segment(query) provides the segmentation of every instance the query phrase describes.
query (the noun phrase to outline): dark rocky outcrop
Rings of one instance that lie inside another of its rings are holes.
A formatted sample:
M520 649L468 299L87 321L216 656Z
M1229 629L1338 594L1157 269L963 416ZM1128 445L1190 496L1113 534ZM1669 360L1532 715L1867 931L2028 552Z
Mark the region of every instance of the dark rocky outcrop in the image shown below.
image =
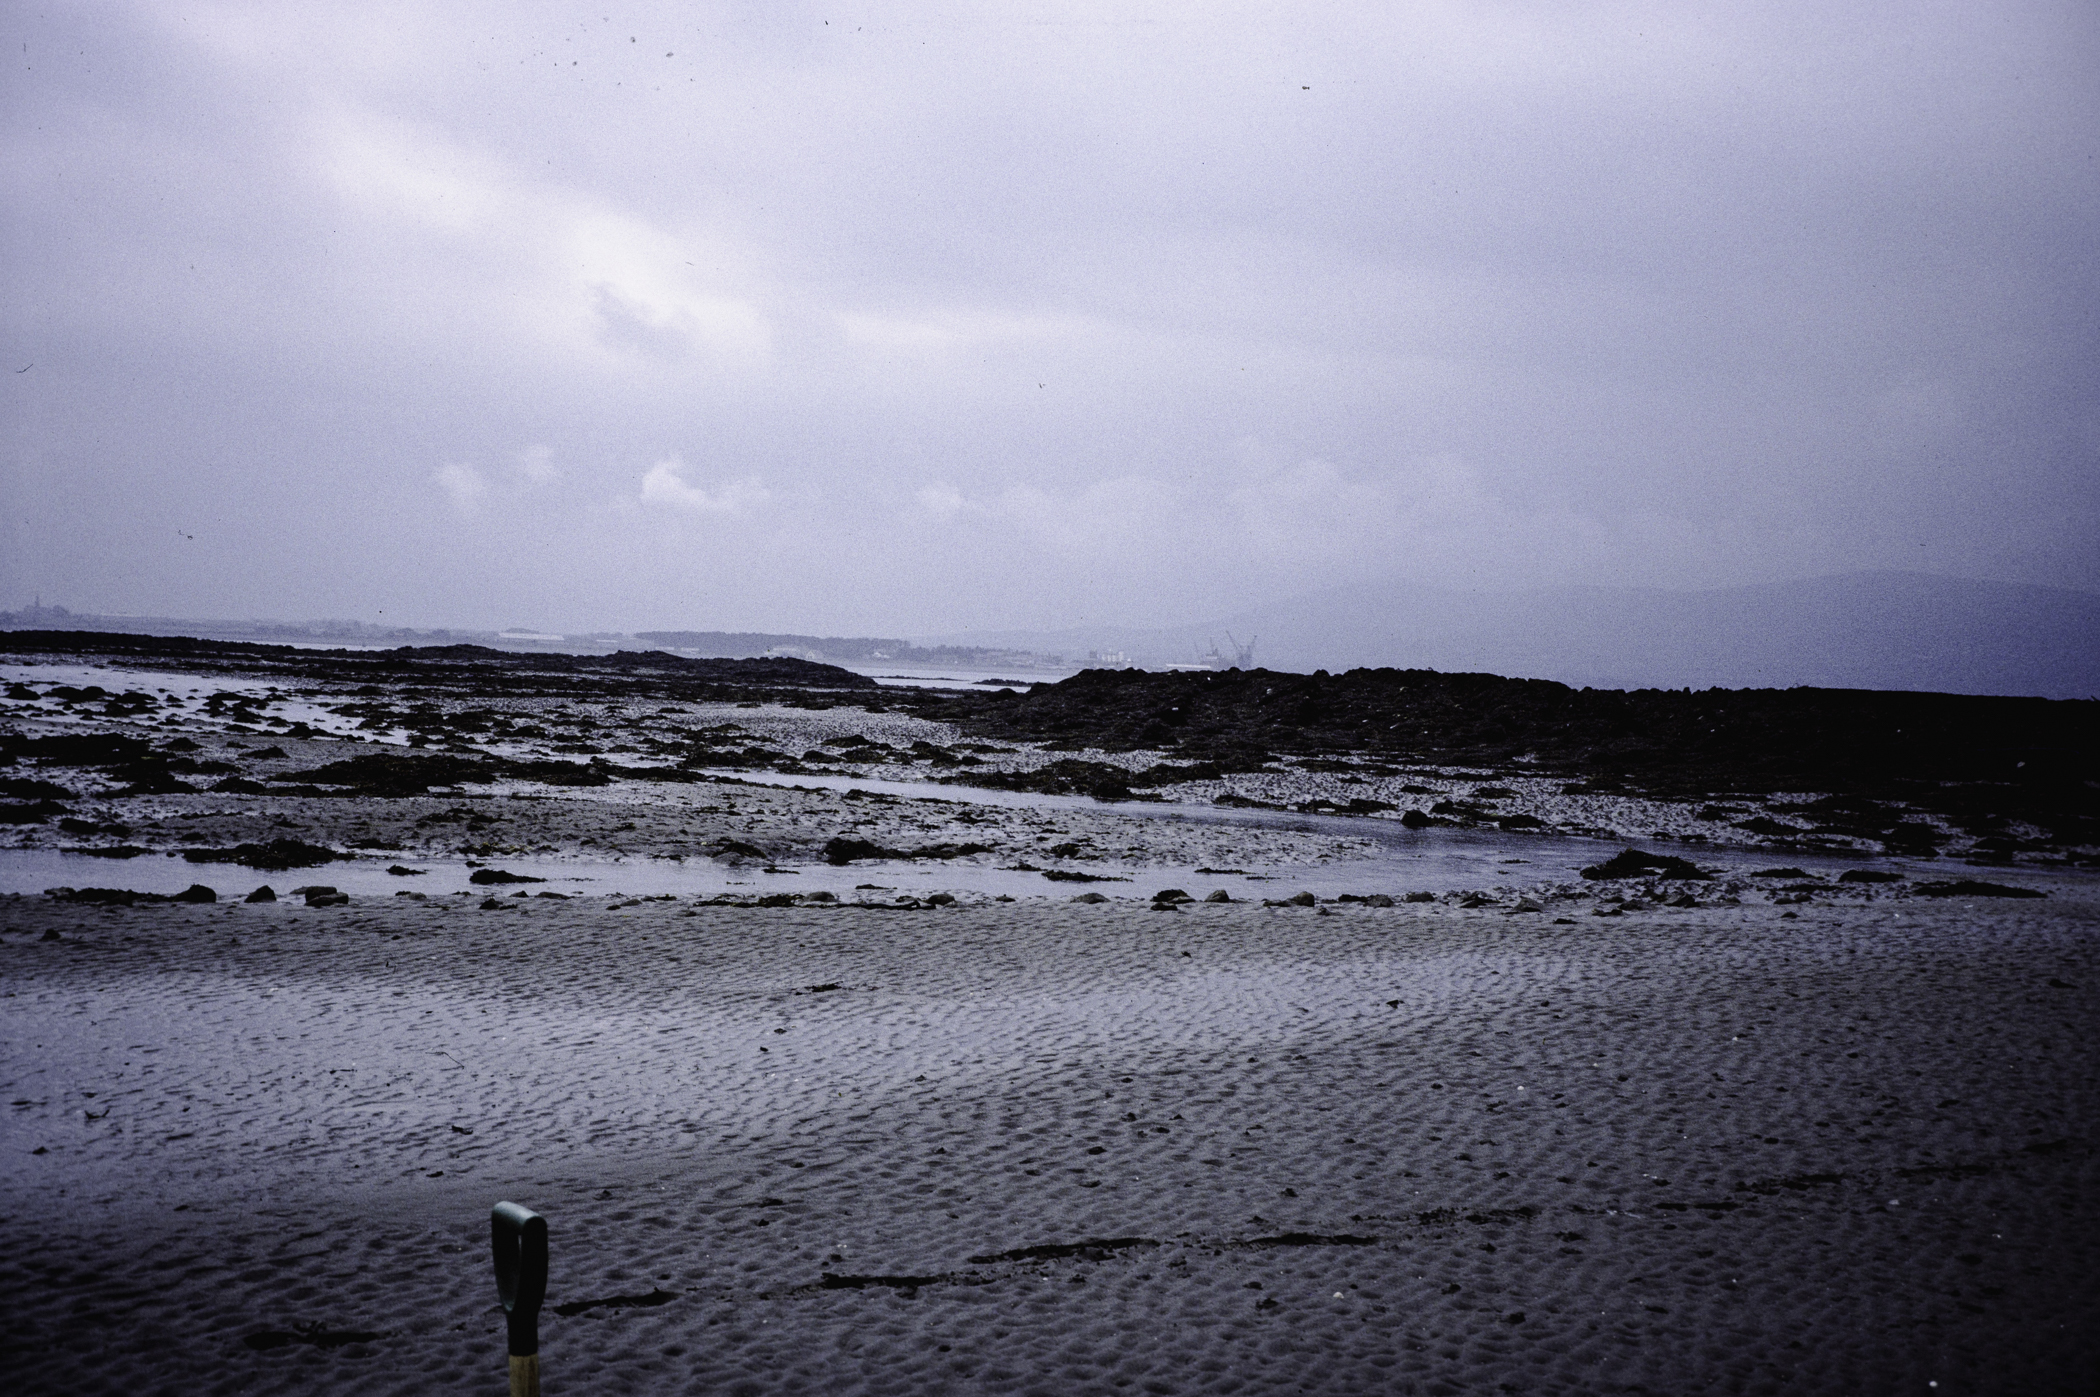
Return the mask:
M217 902L217 893L206 885L194 884L182 892L174 894L147 893L124 889L56 887L46 890L45 896L56 901L79 904L107 906L129 906L160 903L193 904L208 904Z
M1914 885L1914 891L1920 895L1935 897L2041 898L2047 896L2046 891L1974 880L1963 880L1927 882Z
M183 857L191 863L227 863L263 870L281 870L317 866L333 861L351 859L354 855L288 838L280 838L263 843L243 843L230 848L196 848L183 851Z
M1945 837L1914 815L1927 811L1972 834L1991 834L2011 819L2039 826L2054 846L2100 844L2100 702L1816 688L1688 691L1578 689L1550 681L1418 670L1366 669L1335 675L1245 671L1205 672L1090 671L1016 695L891 690L888 702L988 738L1120 751L1172 744L1182 764L1213 763L1226 772L1255 769L1270 752L1322 759L1356 753L1377 761L1525 770L1566 779L1568 793L1634 793L1666 798L1814 790L1859 803L1802 812L1826 830L1875 840L1893 852L1926 855ZM1739 823L1749 832L1784 838L1810 832L1764 813Z
M913 860L924 859L946 860L995 851L993 846L975 843L930 845L911 850L892 849L856 838L835 837L827 841L822 852L826 862L833 865L844 865L858 860L875 859Z
M1673 856L1652 854L1628 848L1603 863L1580 869L1581 878L1592 880L1606 880L1648 877L1682 880L1710 880L1711 876L1687 860Z

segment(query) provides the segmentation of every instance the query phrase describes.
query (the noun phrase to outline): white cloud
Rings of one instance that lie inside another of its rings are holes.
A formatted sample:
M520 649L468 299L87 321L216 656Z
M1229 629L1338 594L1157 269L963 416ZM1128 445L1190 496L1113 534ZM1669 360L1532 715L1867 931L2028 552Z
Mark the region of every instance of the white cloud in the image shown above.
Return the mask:
M614 196L531 176L486 145L342 104L318 118L317 165L337 201L364 220L391 268L387 278L409 311L436 329L469 325L526 339L561 358L595 360L600 367L700 358L721 366L769 363L773 335L740 250L702 228L645 217Z
M641 481L640 497L644 502L660 504L698 513L740 514L764 505L772 494L757 479L747 478L727 482L714 491L690 485L682 477L683 463L674 456L658 462L645 473Z
M549 483L558 477L559 472L553 464L551 448L544 444L535 444L520 452L516 459L516 468L524 478L536 484Z
M462 463L448 463L433 473L433 478L450 497L455 507L463 513L474 513L488 491L488 484L479 471L471 465Z

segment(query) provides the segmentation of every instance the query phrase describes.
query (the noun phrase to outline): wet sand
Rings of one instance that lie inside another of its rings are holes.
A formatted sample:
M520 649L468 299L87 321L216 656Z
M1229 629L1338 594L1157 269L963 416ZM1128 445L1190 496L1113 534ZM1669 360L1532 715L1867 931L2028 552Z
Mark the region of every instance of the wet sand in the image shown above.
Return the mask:
M0 1122L0 1290L10 1387L24 1392L500 1392L504 1344L487 1251L487 1208L510 1197L549 1218L554 1268L541 1342L549 1392L2088 1392L2100 1362L2100 1247L2091 1123L2100 1113L2100 897L2075 875L2022 875L2046 900L1926 899L1898 891L1590 915L1605 903L1282 907L1033 901L911 910L704 907L689 901L356 898L348 905L84 907L28 897L0 900L0 1051L10 1104Z

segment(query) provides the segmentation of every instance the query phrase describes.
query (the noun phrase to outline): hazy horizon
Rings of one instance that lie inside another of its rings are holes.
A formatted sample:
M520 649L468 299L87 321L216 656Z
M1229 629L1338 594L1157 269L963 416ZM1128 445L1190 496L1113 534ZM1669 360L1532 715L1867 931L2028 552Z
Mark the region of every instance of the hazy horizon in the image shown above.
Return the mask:
M372 615L302 615L287 613L173 614L138 608L104 611L68 605L63 598L34 589L23 599L0 598L0 615L42 609L104 619L223 621L267 625L347 624L399 629L539 633L548 628L527 616L499 624L439 618L420 624L390 621ZM1602 583L1572 584L1563 588L1520 587L1432 588L1434 593L1503 599L1557 592L1580 595L1585 592L1693 596L1799 584L1834 583L1861 577L1910 578L1961 585L2032 587L2100 600L2100 588L2051 587L2046 584L1999 583L1984 579L1887 569L1786 579L1779 582L1717 586L1614 586ZM1225 624L1236 618L1228 613L1182 614L1150 625L1118 621L1062 626L1042 625L925 629L877 625L850 633L856 638L888 636L915 642L957 641L970 636L995 638L1067 632L1134 630L1172 632ZM674 624L635 627L583 624L567 628L561 634L630 636L647 631L691 631L808 635L849 633L800 625L758 627L717 625L708 617L688 617ZM1318 604L1327 588L1272 599L1274 603Z
M5 453L0 462L0 605L201 617L344 617L415 628L678 629L901 635L1199 624L1322 592L1640 587L1693 591L1882 571L2100 592L2099 14L2071 3L1928 11L1436 4L1272 9L1244 5L752 7L117 6L8 15Z
M635 632L593 627L555 634L529 626L382 629L363 618L186 618L0 610L0 625L45 629L132 629L149 634L282 642L409 645L469 642L543 650L670 649L683 654L730 656L784 653L848 664L872 662L868 642L984 650L978 661L944 656L941 665L980 663L1039 672L1049 663L1077 669L1099 654L1146 667L1197 662L1302 672L1390 667L1551 679L1578 687L1727 689L1813 687L2100 699L2100 594L2024 584L1979 582L1886 571L1704 590L1586 586L1494 592L1346 587L1284 598L1236 615L1211 615L1161 627L1095 626L916 633L891 629L847 637L794 626L761 632L697 624ZM897 651L880 663L895 665L925 658Z

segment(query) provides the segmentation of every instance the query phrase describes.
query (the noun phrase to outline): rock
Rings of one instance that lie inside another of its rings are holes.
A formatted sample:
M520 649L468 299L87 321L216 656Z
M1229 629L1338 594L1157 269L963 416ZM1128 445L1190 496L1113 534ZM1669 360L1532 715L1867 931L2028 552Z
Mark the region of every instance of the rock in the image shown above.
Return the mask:
M1305 906L1312 906L1317 904L1317 897L1308 891L1302 891L1284 900L1288 905Z
M163 897L121 889L56 887L46 890L45 897L62 902L106 906L130 906L141 901L163 901Z
M996 772L972 771L943 779L957 783L996 789L1028 791L1054 795L1088 795L1100 800L1125 801L1133 799L1132 780L1143 781L1124 767L1064 757L1027 772Z
M1088 903L1093 904L1104 903L1108 901L1104 895L1097 892L1087 892L1076 895L1069 900L1074 903Z
M329 763L317 768L283 773L273 779L283 782L296 782L346 788L351 793L384 798L423 795L430 787L491 783L497 773L478 759L446 755L411 757L389 753L376 753Z
M1621 879L1653 875L1669 879L1692 880L1710 880L1711 876L1686 860L1672 856L1650 854L1629 848L1603 863L1580 869L1580 876L1589 880Z
M1886 853L1929 858L1935 856L1939 845L1947 840L1947 836L1935 827L1923 821L1911 820L1901 822L1881 834L1880 838Z
M1411 808L1402 814L1399 821L1405 827L1411 829L1427 828L1440 822L1420 809Z
M61 801L75 798L75 793L66 787L52 782L31 778L0 778L0 794L11 798L29 801Z
M1410 904L1435 903L1437 899L1435 894L1427 891L1418 891L1406 894L1403 901Z
M1176 888L1168 888L1155 893L1152 900L1155 904L1171 904L1194 901L1186 891Z
M469 882L476 885L539 883L547 882L545 878L512 873L504 870L489 868L477 869L470 876Z
M1390 895L1380 893L1370 895L1364 899L1365 905L1372 907L1389 908L1395 906L1395 901Z
M1225 889L1217 889L1208 894L1203 900L1207 903L1229 903L1233 901Z
M857 860L904 857L900 851L892 850L865 840L840 836L829 839L822 852L826 862L835 866L842 866Z
M272 887L266 884L258 887L243 900L248 903L273 903L278 900L277 895Z
M229 849L204 848L184 850L183 858L192 863L229 863L265 870L280 870L317 866L332 861L350 859L352 855L292 839L281 838L262 843L244 843Z
M1368 815L1395 808L1391 803L1371 799L1357 798L1343 802L1330 798L1323 797L1295 804L1292 808L1303 814Z
M170 900L175 903L196 904L208 904L218 902L217 894L212 888L199 884L193 884L183 892L173 895Z
M1956 897L2042 898L2048 895L2044 891L1972 880L1962 880L1914 884L1914 891L1922 895L1934 897Z
M945 892L938 892L928 896L925 900L929 905L942 906L953 905L957 900L953 894Z
M1867 884L1889 883L1904 881L1904 875L1892 871L1865 869L1848 869L1840 875L1838 881L1842 883Z

